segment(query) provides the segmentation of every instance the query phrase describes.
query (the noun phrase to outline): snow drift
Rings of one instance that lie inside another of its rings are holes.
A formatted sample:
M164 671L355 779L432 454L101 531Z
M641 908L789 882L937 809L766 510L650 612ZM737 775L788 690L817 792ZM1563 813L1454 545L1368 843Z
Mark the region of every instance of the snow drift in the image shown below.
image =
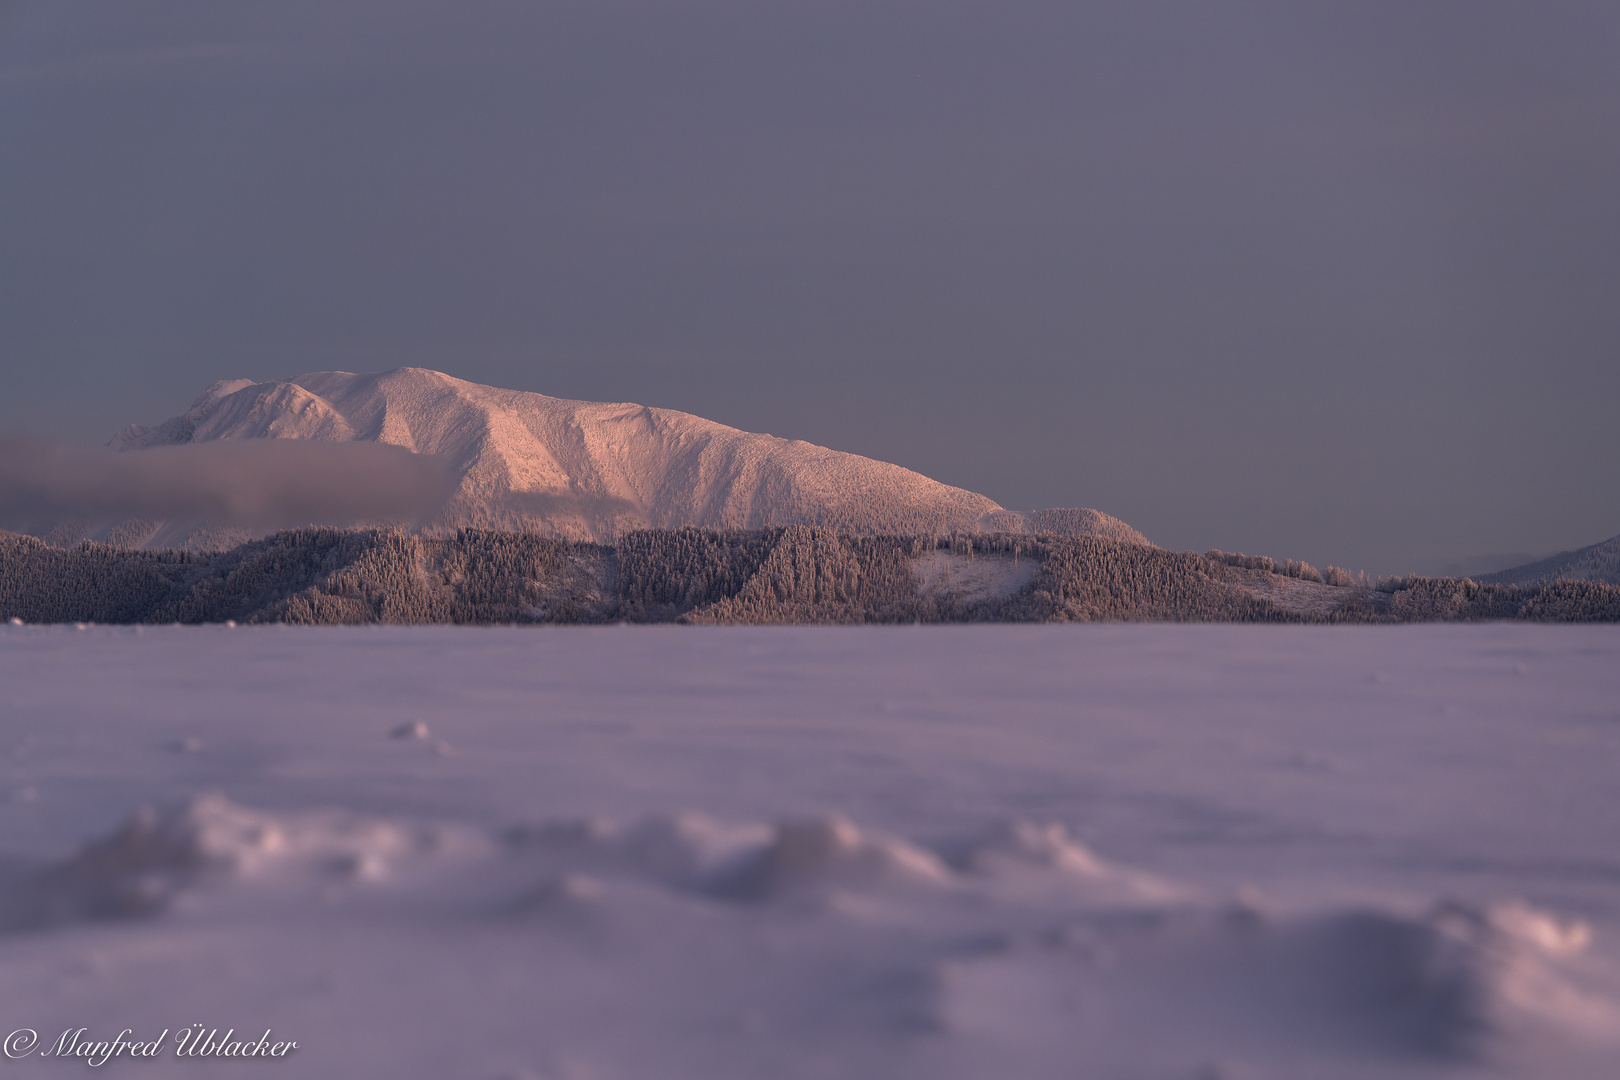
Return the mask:
M184 1024L298 1041L285 1061L232 1063L231 1076L413 1080L830 1080L1610 1080L1620 1073L1616 750L1620 747L1620 630L1593 626L720 628L702 635L622 626L546 631L444 627L36 627L0 625L0 1015L49 1044L65 1029L151 1038ZM163 1054L139 1066L153 1080L214 1075L204 1064ZM62 1076L61 1062L7 1060L17 1078Z
M373 979L390 954L433 958L418 1007L431 1016L454 1014L467 960L441 955L440 943L481 935L572 972L571 953L582 945L624 995L616 1009L652 1026L692 994L739 1005L758 976L799 991L790 1002L754 997L755 1026L793 1026L793 1037L844 1043L877 1039L907 1052L879 1071L844 1062L838 1076L973 1076L975 1056L994 1046L996 1074L1029 1078L1068 1076L1077 1060L1096 1076L1179 1075L1152 1069L1154 1059L1213 1062L1202 1075L1220 1076L1223 1056L1291 1062L1293 1076L1396 1075L1401 1069L1511 1062L1519 1043L1547 1034L1600 1049L1614 1041L1620 1010L1579 985L1578 967L1591 935L1585 925L1518 903L1437 902L1423 911L1367 905L1273 912L1255 900L1221 901L1100 859L1057 825L1020 821L934 849L832 815L777 823L725 823L701 814L652 815L635 821L566 817L492 831L331 811L259 813L212 794L163 810L140 808L116 832L11 888L5 925L14 933L92 922L160 919L172 943L225 924L237 953L270 982L287 976L275 946L277 928L295 924L307 941L343 952L351 974ZM691 1038L664 1042L656 1076L745 1076L748 1071L712 1065ZM612 1075L651 1075L598 1027L569 1032L576 1049L618 1064ZM540 971L484 970L512 990L549 979ZM356 926L397 929L354 945ZM824 1075L822 1069L786 1067L771 1075ZM510 1007L484 992L484 1009Z

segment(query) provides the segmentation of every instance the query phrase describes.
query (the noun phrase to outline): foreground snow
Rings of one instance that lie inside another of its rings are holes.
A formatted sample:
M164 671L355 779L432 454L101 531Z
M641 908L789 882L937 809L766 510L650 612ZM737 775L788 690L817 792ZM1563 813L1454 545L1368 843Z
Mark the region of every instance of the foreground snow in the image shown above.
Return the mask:
M0 1034L35 1029L40 1044L3 1066L11 1076L56 1075L79 1064L39 1056L65 1031L169 1039L156 1058L103 1066L148 1076L1109 1078L1612 1077L1620 1068L1620 847L1620 629L1489 625L1374 628L1090 627L453 629L0 629L0 831L8 861L0 894ZM175 1033L200 1028L299 1043L282 1059L237 1062L173 1054Z

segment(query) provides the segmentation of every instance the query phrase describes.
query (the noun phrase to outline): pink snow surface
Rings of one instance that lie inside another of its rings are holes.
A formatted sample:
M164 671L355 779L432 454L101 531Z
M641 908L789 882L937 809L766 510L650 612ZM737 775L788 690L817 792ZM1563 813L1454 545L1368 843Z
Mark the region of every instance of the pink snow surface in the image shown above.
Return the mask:
M1593 1080L1620 1075L1620 628L1499 625L1325 628L1129 626L894 628L0 628L0 1036L11 1034L0 1077L80 1076L83 1064L43 1056L66 1033L162 1042L151 1059L108 1061L104 1075L517 1080L763 1080L767 1078L1267 1080L1488 1077ZM296 1040L284 1057L241 1061L176 1053L176 1035L202 1029L230 1041Z

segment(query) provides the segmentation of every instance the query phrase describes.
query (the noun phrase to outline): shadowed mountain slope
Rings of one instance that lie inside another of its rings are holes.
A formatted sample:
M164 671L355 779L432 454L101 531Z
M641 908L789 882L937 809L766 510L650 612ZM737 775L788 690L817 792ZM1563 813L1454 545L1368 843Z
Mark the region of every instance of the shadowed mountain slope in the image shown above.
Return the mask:
M1582 580L1610 584L1620 584L1620 535L1600 543L1572 551L1566 552L1535 562L1477 577L1481 583L1526 585L1562 579L1572 581Z

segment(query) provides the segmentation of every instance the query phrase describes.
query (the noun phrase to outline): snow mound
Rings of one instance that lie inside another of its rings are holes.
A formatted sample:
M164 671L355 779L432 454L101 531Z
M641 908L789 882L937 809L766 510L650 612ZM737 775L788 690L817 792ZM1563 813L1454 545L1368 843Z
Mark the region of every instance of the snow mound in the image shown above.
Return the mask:
M412 827L396 822L335 812L273 815L244 808L214 793L165 809L144 806L135 810L115 832L22 884L10 899L6 922L14 928L87 920L117 919L152 915L165 909L194 886L260 879L265 883L306 882L373 882L387 880L410 861L441 854L468 842L443 826Z
M843 817L833 815L773 825L727 825L701 814L689 813L670 816L655 816L625 827L603 819L553 822L512 830L507 840L531 862L542 865L548 878L560 881L572 874L637 879L727 900L755 900L852 890L945 884L951 873L936 855L897 839L864 831Z
M1317 979L1321 1003L1384 1033L1391 1042L1448 1056L1477 1057L1489 1052L1491 1042L1537 1022L1599 1032L1613 1024L1620 1014L1575 990L1556 973L1554 961L1583 953L1591 937L1588 927L1577 921L1567 921L1520 903L1485 905L1449 901L1413 918L1376 910L1359 910L1307 918L1280 930L1270 950L1282 952L1303 974Z
M1009 1075L1050 1075L1042 1066L1075 1052L1076 1024L1106 1016L1106 1029L1084 1032L1079 1040L1096 1075L1267 1076L1382 1076L1441 1066L1506 1070L1503 1075L1541 1075L1517 1071L1539 1046L1582 1046L1594 1061L1620 1050L1620 1014L1613 1002L1579 986L1579 961L1588 939L1586 927L1522 905L1444 902L1421 914L1357 907L1274 916L1247 905L1224 908L1193 904L1077 917L1021 945L952 959L942 967L934 1007L944 1028L998 1045ZM1156 1059L1164 1072L1139 1070ZM1065 1002L1085 1003L1076 1014Z
M972 846L957 861L962 868L974 874L1021 883L1043 883L1062 887L1070 897L1082 896L1097 905L1169 902L1183 898L1183 891L1150 875L1109 864L1072 837L1065 826L1055 823L1040 824L1019 820L1000 827L990 838Z
M843 817L834 815L783 824L773 829L768 842L738 866L724 887L740 895L764 897L854 889L862 890L945 884L950 872L936 855L895 838L865 832Z
M652 817L628 825L602 818L563 819L515 827L503 835L511 855L546 882L561 882L576 876L593 881L624 879L641 880L680 891L705 891L738 860L747 857L767 842L770 830L762 825L729 825L699 813L690 812Z
M1585 984L1589 928L1521 903L1441 903L1417 912L1358 904L1275 913L1252 901L1227 905L1096 856L1060 825L1015 820L947 854L828 815L773 824L724 822L698 813L655 815L624 823L602 818L555 819L495 832L330 811L266 814L208 795L165 811L138 809L115 833L36 875L6 897L12 933L86 921L159 920L165 934L223 932L261 968L279 971L278 932L343 953L350 983L366 971L387 971L418 950L442 971L475 939L485 959L411 991L427 1016L486 979L521 995L523 985L565 1001L581 986L655 1024L706 996L809 1041L886 1039L916 1055L910 1075L1067 1077L1079 1061L1088 1076L1243 1076L1231 1062L1266 1061L1262 1075L1335 1077L1398 1075L1435 1066L1513 1070L1537 1042L1620 1049L1620 1008Z

